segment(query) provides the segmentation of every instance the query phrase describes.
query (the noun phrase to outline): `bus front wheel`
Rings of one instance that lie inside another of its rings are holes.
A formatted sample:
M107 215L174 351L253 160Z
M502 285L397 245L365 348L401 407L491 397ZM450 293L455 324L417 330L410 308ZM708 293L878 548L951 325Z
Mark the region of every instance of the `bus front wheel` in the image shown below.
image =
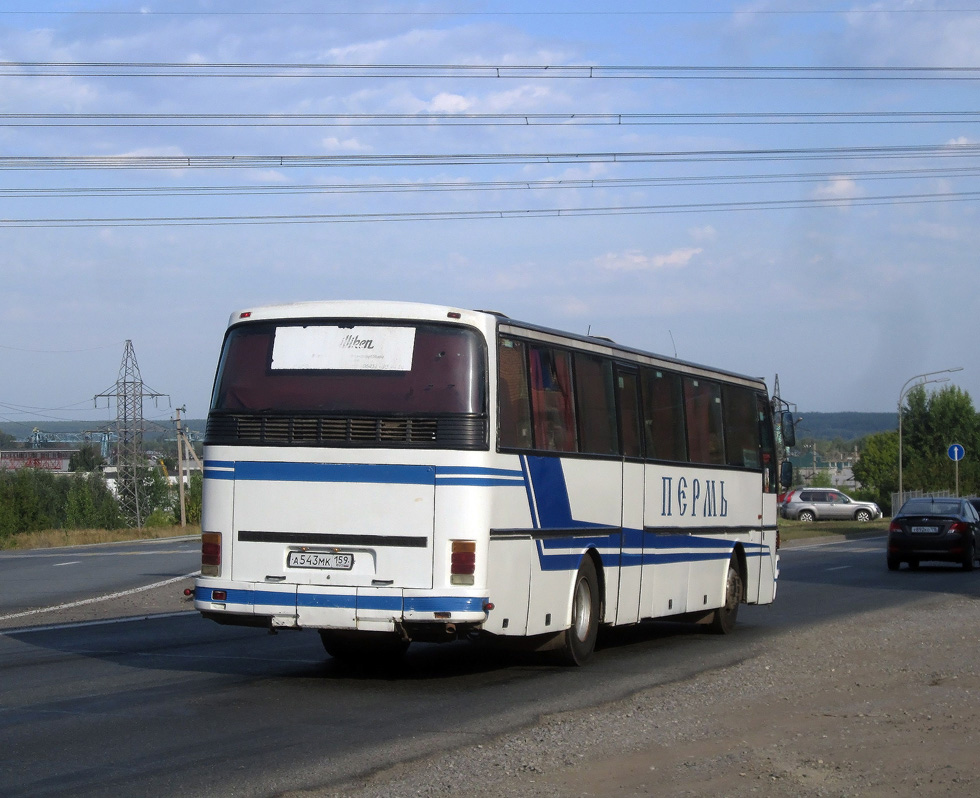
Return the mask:
M575 579L572 602L571 626L563 632L562 644L557 652L560 663L568 665L582 665L590 658L594 650L598 631L600 608L599 584L594 561L587 555L583 559Z

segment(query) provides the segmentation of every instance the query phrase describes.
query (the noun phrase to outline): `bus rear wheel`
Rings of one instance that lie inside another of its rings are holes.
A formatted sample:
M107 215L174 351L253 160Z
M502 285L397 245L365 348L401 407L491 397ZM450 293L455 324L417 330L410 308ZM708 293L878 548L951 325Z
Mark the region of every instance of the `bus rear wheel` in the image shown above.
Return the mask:
M394 633L372 632L353 632L329 630L320 630L320 637L327 654L333 658L347 662L367 665L374 664L385 664L399 659L405 654L410 643Z
M736 625L739 606L744 596L743 582L736 559L732 558L729 564L726 583L725 602L723 606L716 609L708 626L708 632L715 634L729 634L734 631Z
M558 661L566 665L581 666L588 660L594 651L598 632L600 609L599 585L595 565L591 557L587 556L583 559L575 579L572 601L571 627L563 632L561 645L557 652Z

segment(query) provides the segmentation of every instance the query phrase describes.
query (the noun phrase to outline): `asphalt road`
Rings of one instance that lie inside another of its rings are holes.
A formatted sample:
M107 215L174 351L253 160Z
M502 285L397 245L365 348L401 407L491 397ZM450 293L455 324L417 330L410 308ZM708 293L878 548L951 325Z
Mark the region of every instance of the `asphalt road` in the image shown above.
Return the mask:
M192 613L136 621L0 632L0 796L267 796L333 784L398 761L487 739L554 711L591 706L708 669L723 667L765 651L778 652L781 632L800 624L821 624L883 606L902 606L938 592L967 592L969 576L956 567L923 568L914 576L886 571L883 537L783 549L778 601L770 607L742 607L737 632L727 637L706 636L690 626L655 624L604 634L594 660L584 669L560 668L530 657L509 656L468 643L414 646L398 669L373 673L351 670L326 657L314 632L282 632L277 635L213 624ZM192 571L176 550L171 564L142 565L145 580ZM24 564L29 569L56 568L54 561ZM0 580L10 575L11 563L2 558Z
M132 589L196 572L200 566L200 537L69 547L46 550L0 552L0 617L36 608L63 604L98 596Z

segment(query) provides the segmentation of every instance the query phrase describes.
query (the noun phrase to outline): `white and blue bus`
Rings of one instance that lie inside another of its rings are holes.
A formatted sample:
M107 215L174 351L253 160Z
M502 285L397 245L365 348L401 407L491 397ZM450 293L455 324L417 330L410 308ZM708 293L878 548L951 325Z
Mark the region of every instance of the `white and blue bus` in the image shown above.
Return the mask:
M202 571L195 588L195 607L206 617L225 624L318 630L328 654L344 659L403 653L411 641L447 641L470 636L494 637L553 652L564 662L580 665L594 650L598 628L667 617L705 623L720 634L732 631L740 603L765 604L774 600L778 571L776 447L772 409L764 381L621 346L609 340L560 332L493 313L402 302L326 301L252 308L233 314L224 340L207 423L202 528Z

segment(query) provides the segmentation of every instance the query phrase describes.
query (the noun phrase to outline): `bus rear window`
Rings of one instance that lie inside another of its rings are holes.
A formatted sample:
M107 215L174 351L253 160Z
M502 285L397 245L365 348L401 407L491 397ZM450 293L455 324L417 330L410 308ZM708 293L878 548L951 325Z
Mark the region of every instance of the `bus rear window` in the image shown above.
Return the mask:
M474 330L437 324L385 324L374 321L335 323L253 323L231 329L225 339L211 406L212 412L343 414L485 414L486 356L482 339Z

